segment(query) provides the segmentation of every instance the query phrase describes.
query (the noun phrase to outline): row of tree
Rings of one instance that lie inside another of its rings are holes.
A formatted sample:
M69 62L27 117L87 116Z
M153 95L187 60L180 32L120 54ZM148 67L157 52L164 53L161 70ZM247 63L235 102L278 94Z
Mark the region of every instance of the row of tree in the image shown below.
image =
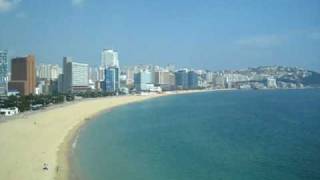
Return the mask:
M72 95L68 95L57 94L55 95L38 95L18 96L10 96L5 98L1 98L0 105L1 108L5 108L16 107L18 108L20 112L31 110L32 106L35 105L40 105L43 107L45 107L51 104L57 104L62 103L66 100L72 101L74 98Z
M89 91L87 92L78 93L72 94L62 94L42 95L35 95L21 96L17 96L1 97L0 100L0 108L5 108L16 107L18 108L20 112L31 110L33 106L46 107L52 104L57 104L62 103L66 101L73 101L77 95L82 98L93 98L111 96L116 95L116 93L99 92L95 92Z

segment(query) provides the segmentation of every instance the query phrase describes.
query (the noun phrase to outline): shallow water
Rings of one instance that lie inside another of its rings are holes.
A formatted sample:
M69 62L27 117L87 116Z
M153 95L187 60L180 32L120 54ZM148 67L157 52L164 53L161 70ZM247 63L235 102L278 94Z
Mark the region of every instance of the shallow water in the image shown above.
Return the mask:
M87 124L82 130L77 140L77 144L71 157L73 179L86 180L205 180L219 179L224 180L242 179L247 180L277 180L320 179L320 90L274 90L270 91L238 91L198 93L163 97L120 107L103 114Z

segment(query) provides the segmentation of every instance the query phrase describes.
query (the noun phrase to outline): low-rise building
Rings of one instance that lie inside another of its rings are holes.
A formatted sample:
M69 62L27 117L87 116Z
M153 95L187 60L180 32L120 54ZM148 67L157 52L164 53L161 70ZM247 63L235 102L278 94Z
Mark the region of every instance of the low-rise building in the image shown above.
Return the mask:
M1 108L0 111L0 115L7 116L11 116L15 115L19 113L19 111L17 107L14 107L10 108Z
M277 82L275 78L270 77L268 78L267 79L267 87L270 88L277 88Z

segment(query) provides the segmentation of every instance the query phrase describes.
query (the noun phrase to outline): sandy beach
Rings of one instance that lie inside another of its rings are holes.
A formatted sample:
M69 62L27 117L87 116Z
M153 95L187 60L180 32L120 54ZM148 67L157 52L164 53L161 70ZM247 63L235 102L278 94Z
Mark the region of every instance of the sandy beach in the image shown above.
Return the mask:
M91 117L114 107L127 104L141 101L152 98L162 96L160 95L150 95L148 96L127 96L115 97L92 99L55 107L45 111L37 113L30 113L2 123L0 123L0 179L7 180L41 180L64 179L67 171L66 156L68 149L68 143L72 137L83 123ZM49 171L43 171L44 163L48 164Z
M175 91L164 94L142 95L135 95L89 99L88 99L56 105L40 111L22 113L5 121L0 121L0 179L7 180L65 180L69 178L68 163L68 155L70 152L73 140L82 125L91 118L101 113L109 110L115 107L128 104L142 101L153 98L170 95L213 91L211 90L189 90L187 91ZM48 164L49 171L43 170L44 163Z

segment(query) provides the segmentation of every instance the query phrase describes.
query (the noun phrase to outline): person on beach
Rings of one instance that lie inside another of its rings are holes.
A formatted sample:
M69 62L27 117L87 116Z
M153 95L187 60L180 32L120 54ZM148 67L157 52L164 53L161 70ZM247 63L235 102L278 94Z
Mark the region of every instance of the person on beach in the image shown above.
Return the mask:
M45 163L44 164L43 170L48 171L48 165L49 164Z

